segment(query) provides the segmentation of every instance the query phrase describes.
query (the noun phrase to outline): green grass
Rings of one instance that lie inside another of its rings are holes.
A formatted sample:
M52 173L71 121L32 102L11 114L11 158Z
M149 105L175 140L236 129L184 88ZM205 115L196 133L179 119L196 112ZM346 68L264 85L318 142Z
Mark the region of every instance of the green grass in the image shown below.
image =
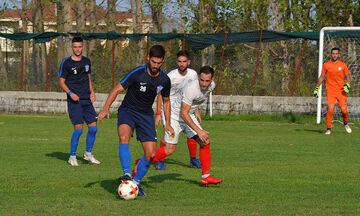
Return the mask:
M203 127L210 132L212 155L212 174L225 180L222 184L205 188L200 186L201 170L189 167L188 151L182 134L176 153L166 160L167 164L165 171L157 171L152 166L143 180L142 187L149 196L130 201L121 200L116 193L117 179L122 173L118 155L118 140L116 130L116 118L106 120L100 125L93 153L103 163L99 166L91 165L80 159L80 167L71 167L66 162L69 155L69 141L73 130L67 115L9 115L1 114L0 122L0 215L141 215L317 215L360 215L360 164L359 129L355 124L352 134L347 134L341 124L335 124L331 136L324 136L325 125L317 125L300 117L295 123L288 123L285 117L272 121L265 121L268 117L256 121L242 120L225 121L220 119L203 121ZM130 145L133 162L143 154L139 143L134 138ZM86 128L78 146L78 159L85 148ZM159 137L163 130L159 128Z

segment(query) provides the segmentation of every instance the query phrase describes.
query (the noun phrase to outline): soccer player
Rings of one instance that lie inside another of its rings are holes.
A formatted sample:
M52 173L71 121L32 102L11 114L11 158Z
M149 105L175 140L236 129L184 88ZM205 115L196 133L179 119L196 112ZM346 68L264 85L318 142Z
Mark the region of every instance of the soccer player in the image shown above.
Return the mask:
M214 76L214 70L209 66L203 66L200 70L197 80L192 81L185 86L180 94L172 104L171 117L171 126L175 132L175 136L165 133L164 140L166 143L165 147L161 147L156 150L156 154L154 160L154 162L162 160L173 153L174 148L171 148L177 144L180 132L183 131L186 136L197 141L200 146L200 159L202 166L202 176L201 183L202 185L217 184L222 182L224 180L214 178L210 173L211 162L209 132L202 129L194 114L196 109L200 105L206 100L208 95L215 89L215 83L213 82Z
M325 133L327 135L331 134L331 130L333 114L335 106L337 101L342 113L345 129L347 133L353 132L348 124L348 119L347 102L346 95L350 89L350 80L349 71L347 65L343 62L339 60L339 53L340 49L335 47L331 49L331 60L323 64L322 73L317 82L316 87L313 93L315 97L319 97L319 92L320 86L325 78L326 76L326 89L328 105L328 111L326 116L327 124L327 129ZM344 79L344 75L346 79L346 84Z
M121 105L118 110L118 118L119 154L120 160L124 175L119 178L119 181L131 180L132 177L138 185L147 172L152 162L156 152L157 137L155 127L152 105L158 93L162 93L164 110L166 122L165 131L174 136L174 131L170 125L170 102L169 97L171 84L169 78L164 71L160 69L164 61L165 51L163 47L159 45L155 45L151 47L148 58L148 64L135 68L112 89L101 112L99 114L100 122L105 117L109 118L109 110L111 105L116 98L118 94L127 89L127 92ZM141 142L144 152L144 156L137 162L137 173L133 177L131 174L131 154L129 148L129 142L132 134L136 128L137 139ZM139 196L145 196L145 194L139 185Z
M59 77L60 75L59 84L60 86L67 94L68 113L71 121L74 126L74 130L71 138L70 151L70 156L68 163L72 166L79 166L76 157L76 153L79 141L79 139L83 132L83 123L86 122L88 126L88 131L86 139L86 150L83 156L84 159L94 164L100 164L100 163L91 152L94 145L97 131L97 115L92 104L96 99L91 80L91 61L86 57L81 55L84 48L83 43L83 39L79 37L73 37L71 46L73 54L62 61L60 68Z
M188 52L186 50L177 52L177 62L178 68L171 71L167 74L171 81L170 100L171 104L180 94L183 87L188 83L194 80L197 80L198 78L197 72L194 70L187 67L190 65L190 57ZM187 145L189 150L190 156L190 165L201 169L201 162L196 158L197 152L197 143L194 139L187 138ZM162 98L159 93L157 103L157 110L155 120L155 125L156 127L161 121L163 118L163 125L165 125L165 121L162 106ZM165 170L165 161L159 161L156 166L156 170ZM201 118L200 114L199 109L196 109L195 116L201 124ZM167 149L171 149L171 153L175 151L176 145L170 143ZM166 144L163 138L160 143L160 147L162 147Z

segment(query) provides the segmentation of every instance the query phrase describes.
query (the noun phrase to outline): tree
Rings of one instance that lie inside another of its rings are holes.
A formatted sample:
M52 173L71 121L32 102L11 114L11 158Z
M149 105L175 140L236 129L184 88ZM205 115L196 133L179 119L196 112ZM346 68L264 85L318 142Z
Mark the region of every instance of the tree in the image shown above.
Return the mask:
M72 30L72 26L71 7L70 2L67 0L60 0L56 2L57 14L57 31L60 32L69 32ZM71 55L71 38L65 37L58 37L57 40L58 44L57 49L58 47L58 65L59 65L64 57Z
M44 43L38 44L37 45L34 40L33 45L33 75L34 77L33 82L36 86L40 82L45 81L46 73L46 46ZM41 0L33 0L32 2L33 6L32 10L33 12L32 16L33 24L33 32L36 33L44 32L44 27L42 11L43 13L43 5Z
M76 3L76 23L77 27L76 27L77 32L85 32L86 30L86 0L77 0ZM83 50L83 55L87 55L86 49ZM83 43L86 44L86 43L87 42Z

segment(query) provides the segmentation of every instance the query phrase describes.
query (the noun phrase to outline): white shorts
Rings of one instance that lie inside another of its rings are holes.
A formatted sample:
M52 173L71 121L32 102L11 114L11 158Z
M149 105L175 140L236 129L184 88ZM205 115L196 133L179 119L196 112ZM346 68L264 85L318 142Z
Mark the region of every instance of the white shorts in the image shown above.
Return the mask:
M180 116L181 115L177 114L171 113L171 127L174 129L175 133L174 137L172 137L168 134L165 131L164 139L166 143L171 144L175 144L175 146L178 142L180 132L182 132L189 138L191 138L198 134L192 129L192 128L188 126ZM197 126L201 129L203 129L202 128L199 123L194 114L190 114L191 119L192 119Z

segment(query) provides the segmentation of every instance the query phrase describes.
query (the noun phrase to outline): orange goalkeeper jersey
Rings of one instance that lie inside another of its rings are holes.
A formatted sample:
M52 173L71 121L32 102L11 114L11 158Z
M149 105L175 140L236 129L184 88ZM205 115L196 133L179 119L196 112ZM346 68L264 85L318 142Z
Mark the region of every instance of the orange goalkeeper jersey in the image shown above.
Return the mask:
M335 62L329 61L323 64L322 73L326 75L326 84L327 94L331 93L335 93L343 90L343 85L345 84L344 77L345 74L349 74L349 71L347 66L344 62L340 61Z

